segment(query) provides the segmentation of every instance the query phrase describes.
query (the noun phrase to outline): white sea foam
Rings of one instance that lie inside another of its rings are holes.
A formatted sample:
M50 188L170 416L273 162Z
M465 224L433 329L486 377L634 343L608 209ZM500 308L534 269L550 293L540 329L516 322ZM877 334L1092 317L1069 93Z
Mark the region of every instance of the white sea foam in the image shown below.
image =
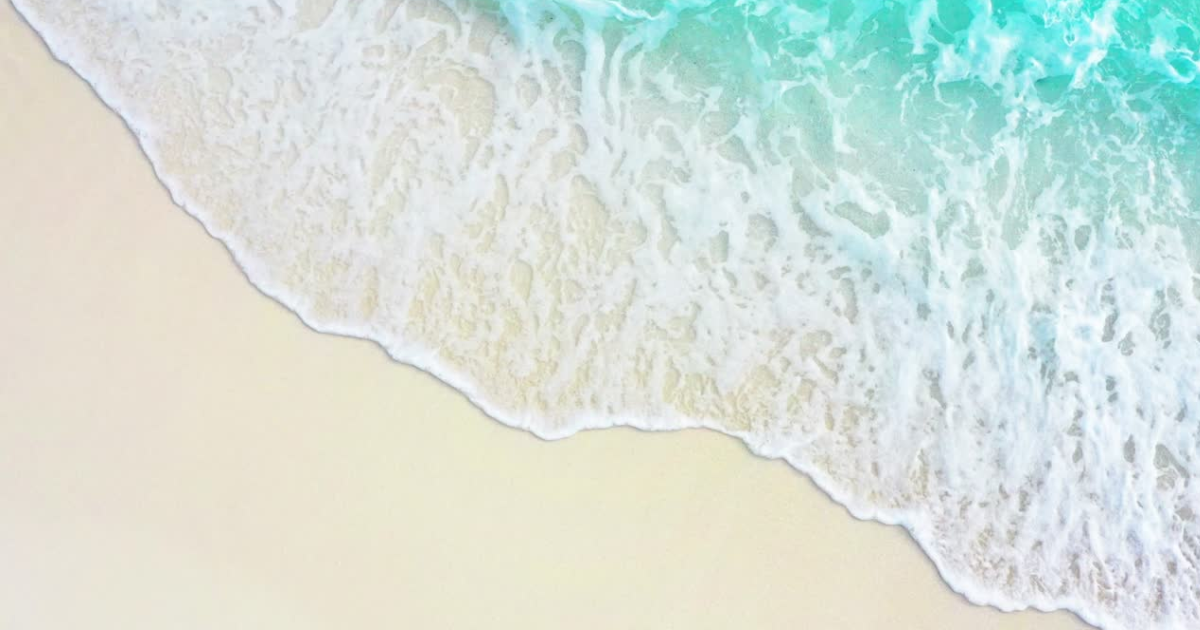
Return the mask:
M1200 236L1196 12L1186 4L1135 2L791 2L783 0L608 1L264 0L13 0L54 51L127 121L176 201L226 244L252 281L320 330L375 339L395 357L442 377L500 420L551 439L617 423L658 430L704 425L739 437L762 455L787 459L860 517L906 525L952 586L972 599L1005 608L1068 608L1108 628L1182 628L1200 625L1200 493L1191 481L1200 468Z

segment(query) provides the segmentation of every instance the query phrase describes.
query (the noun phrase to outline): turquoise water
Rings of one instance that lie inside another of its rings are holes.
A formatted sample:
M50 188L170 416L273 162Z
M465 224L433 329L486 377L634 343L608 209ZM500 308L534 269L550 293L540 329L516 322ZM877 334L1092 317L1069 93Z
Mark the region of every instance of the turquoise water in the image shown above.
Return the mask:
M1200 492L1191 481L1200 469L1200 6L1186 1L634 1L238 0L215 6L133 0L84 0L67 10L48 0L15 2L47 43L127 121L176 200L228 246L252 282L319 330L375 339L397 359L437 374L499 420L551 439L617 423L655 430L703 426L741 438L759 455L788 460L858 516L907 526L952 587L975 601L1005 608L1068 608L1104 628L1188 628L1200 625Z

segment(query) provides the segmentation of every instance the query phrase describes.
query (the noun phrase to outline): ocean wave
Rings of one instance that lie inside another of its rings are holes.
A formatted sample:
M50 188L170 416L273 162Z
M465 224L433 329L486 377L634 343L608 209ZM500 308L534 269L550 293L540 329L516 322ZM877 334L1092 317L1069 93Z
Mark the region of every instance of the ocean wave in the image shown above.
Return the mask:
M140 0L13 0L56 55L85 78L132 129L173 198L227 245L252 282L319 330L374 339L394 357L439 375L500 420L550 439L616 423L657 430L704 426L740 437L758 454L787 459L858 516L907 526L951 585L974 601L1004 608L1068 608L1107 628L1182 628L1200 625L1200 492L1190 482L1200 467L1200 6L1187 0L911 0L455 0L232 0L220 3Z

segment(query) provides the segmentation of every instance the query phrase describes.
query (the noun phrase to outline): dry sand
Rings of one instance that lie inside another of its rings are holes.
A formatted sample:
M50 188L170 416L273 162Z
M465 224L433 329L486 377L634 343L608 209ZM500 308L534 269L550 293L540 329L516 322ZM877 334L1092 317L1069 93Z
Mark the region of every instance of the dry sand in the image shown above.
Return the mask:
M970 604L949 590L903 530L855 520L787 466L753 457L734 439L702 431L650 435L627 429L591 432L551 444L493 422L431 376L392 362L371 343L317 334L247 283L220 244L170 201L124 127L67 68L57 64L6 3L0 3L0 435L0 629L281 628L1082 628L1070 614L1006 614Z

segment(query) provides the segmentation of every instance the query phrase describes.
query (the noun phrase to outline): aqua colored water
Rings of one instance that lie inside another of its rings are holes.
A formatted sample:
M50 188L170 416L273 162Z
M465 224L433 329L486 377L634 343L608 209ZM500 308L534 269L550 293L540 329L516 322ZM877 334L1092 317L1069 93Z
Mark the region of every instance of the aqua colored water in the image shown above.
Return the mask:
M703 425L741 438L760 455L787 459L859 516L907 526L952 587L974 600L1004 608L1069 608L1106 629L1200 627L1200 407L1200 4L1187 0L864 0L490 0L232 0L218 4L160 0L17 0L15 4L52 47L128 122L176 200L227 245L253 282L320 330L376 339L396 358L439 375L498 419L552 439L618 423L659 430Z

